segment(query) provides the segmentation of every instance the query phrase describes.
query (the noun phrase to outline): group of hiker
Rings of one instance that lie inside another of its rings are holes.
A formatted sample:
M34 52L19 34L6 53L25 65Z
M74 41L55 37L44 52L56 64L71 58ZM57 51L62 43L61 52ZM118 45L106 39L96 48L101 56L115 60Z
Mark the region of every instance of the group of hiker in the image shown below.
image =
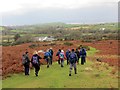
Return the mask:
M78 49L74 50L75 49L69 50L71 49L66 50L66 52L64 52L64 50L59 49L57 53L56 54L57 58L58 56L58 65L59 63L62 68L64 67L64 60L67 60L67 65L71 65L70 66L69 76L71 76L72 69L74 66L74 71L76 75L77 73L77 69L76 64L79 64L79 60L81 57L81 65L85 65L84 64L86 61L86 52L85 48L82 47L82 49L81 47L79 51ZM35 75L38 76L38 73L40 69L40 59L45 59L45 60L47 63L47 68L49 68L53 61L53 55L54 53L52 48L49 48L51 49L47 49L44 53L44 57L43 58L40 56L39 56L37 51L34 52L32 57L31 60L30 59L28 55L28 51L26 51L23 55L22 59L22 63L24 66L25 75L29 75L30 61L31 63L32 65L35 69Z

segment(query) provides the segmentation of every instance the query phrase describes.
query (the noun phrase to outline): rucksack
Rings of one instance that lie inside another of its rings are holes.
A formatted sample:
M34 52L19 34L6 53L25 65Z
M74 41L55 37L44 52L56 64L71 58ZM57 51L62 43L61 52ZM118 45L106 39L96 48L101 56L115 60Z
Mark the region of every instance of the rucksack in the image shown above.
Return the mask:
M76 57L75 53L71 53L70 56L71 59L76 58Z
M27 63L27 59L26 55L23 55L22 58L22 63L23 65Z
M49 54L47 51L44 56L47 56L45 57L49 56Z
M38 57L37 56L33 56L33 62L32 60L33 64L38 64Z
M59 55L60 59L64 59L64 53L60 53Z
M46 52L44 56L49 57L51 53L50 52Z
M53 50L50 49L49 51L51 54L52 56L53 54Z
M76 59L76 54L75 53L71 53L70 56L70 63L74 63Z

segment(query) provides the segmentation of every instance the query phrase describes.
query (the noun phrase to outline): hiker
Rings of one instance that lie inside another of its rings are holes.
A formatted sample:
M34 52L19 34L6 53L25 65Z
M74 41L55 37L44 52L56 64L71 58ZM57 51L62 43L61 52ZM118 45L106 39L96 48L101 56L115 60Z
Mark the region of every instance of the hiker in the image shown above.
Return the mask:
M38 52L36 50L33 54L31 61L32 64L35 69L35 75L38 76L38 73L40 69L40 63L39 59L43 59L38 55Z
M51 54L48 49L44 54L44 59L46 60L47 64L47 68L49 68L49 66L51 63Z
M86 50L82 47L80 50L80 55L81 61L81 65L85 65L83 64L86 63Z
M60 59L59 55L61 51L61 50L60 48L56 54L57 57L58 55L58 64L62 64L60 63Z
M51 47L49 50L50 54L51 53L50 59L50 63L52 66L53 56L53 51Z
M63 50L62 49L59 55L59 56L61 63L61 67L64 67L64 59L66 58Z
M29 75L29 72L30 60L28 56L28 52L25 52L25 54L23 54L22 59L22 64L24 65L24 69L25 75Z
M67 64L68 65L69 64L69 60L70 50L69 48L66 52Z
M75 53L76 53L78 58L77 62L79 65L79 60L80 56L79 53L80 53L78 49L76 49Z
M74 51L74 49L72 49L72 50L69 57L70 67L69 77L70 75L71 77L72 67L74 67L74 71L76 75L77 73L76 63L78 59L77 55Z

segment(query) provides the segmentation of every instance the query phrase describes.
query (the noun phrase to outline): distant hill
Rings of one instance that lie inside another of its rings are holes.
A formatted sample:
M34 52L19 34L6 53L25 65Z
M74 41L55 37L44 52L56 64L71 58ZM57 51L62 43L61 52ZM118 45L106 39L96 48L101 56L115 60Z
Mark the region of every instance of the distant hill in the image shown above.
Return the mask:
M100 30L98 29L103 28L113 30L117 30L118 24L119 23L107 23L93 24L68 24L60 22L55 22L53 23L48 23L40 24L30 25L16 26L3 26L5 27L1 26L0 25L0 30L8 29L9 30L34 30L38 29L41 30L39 29L50 28L67 28L69 29L74 28L72 29L73 31L75 27L77 29L89 29Z

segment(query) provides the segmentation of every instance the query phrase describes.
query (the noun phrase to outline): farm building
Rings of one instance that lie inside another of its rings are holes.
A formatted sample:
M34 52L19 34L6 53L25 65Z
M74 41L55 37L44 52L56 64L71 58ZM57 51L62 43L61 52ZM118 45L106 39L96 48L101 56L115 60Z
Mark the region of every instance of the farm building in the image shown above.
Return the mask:
M53 37L52 36L46 37L48 36L44 37L36 37L35 36L34 41L52 41L57 40Z

